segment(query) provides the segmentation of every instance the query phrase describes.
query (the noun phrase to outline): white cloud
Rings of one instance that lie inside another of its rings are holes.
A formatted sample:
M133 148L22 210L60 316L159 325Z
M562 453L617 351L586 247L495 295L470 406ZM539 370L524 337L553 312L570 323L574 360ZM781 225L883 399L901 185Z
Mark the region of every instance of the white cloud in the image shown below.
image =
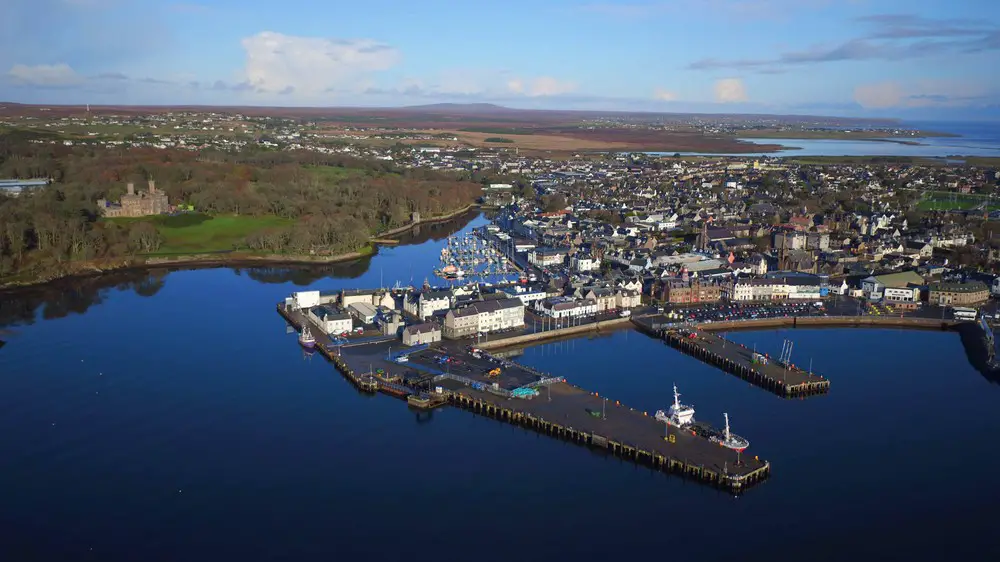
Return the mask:
M510 93L534 97L555 96L570 93L576 90L577 87L575 83L566 81L561 81L553 77L543 76L527 81L517 78L512 78L507 83L507 91Z
M7 75L15 84L42 87L57 87L68 86L80 83L82 79L70 66L64 63L47 65L43 64L31 66L22 64L16 64L8 71Z
M881 82L877 83L859 85L854 89L853 98L860 106L867 108L886 108L899 106L903 100L904 96L903 90L897 82Z
M370 74L391 68L400 61L400 54L395 48L372 40L351 40L290 36L268 31L242 39L242 45L246 53L246 80L258 90L271 93L282 92L293 92L304 95L320 94L334 90L361 90L367 85L364 81Z
M678 95L675 92L666 90L658 87L654 93L654 99L661 101L675 101L678 99Z
M748 100L746 90L742 79L736 78L727 78L716 81L713 88L716 102L721 103L733 103L744 102Z

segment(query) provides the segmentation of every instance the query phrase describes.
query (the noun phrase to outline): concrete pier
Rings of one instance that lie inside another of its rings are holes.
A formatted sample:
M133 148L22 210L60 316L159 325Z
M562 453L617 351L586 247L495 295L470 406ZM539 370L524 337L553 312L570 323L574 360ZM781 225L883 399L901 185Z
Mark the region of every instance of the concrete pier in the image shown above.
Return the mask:
M826 393L831 385L829 380L794 365L782 365L766 354L757 353L746 347L727 340L699 326L683 328L658 329L650 318L636 320L635 324L641 331L662 339L670 346L719 368L740 378L783 397L800 397Z
M656 420L652 412L640 411L559 380L550 381L531 399L510 397L506 389L524 385L527 379L537 380L545 375L507 362L502 376L491 379L485 377L487 368L497 364L483 358L475 358L453 345L439 352L461 359L462 376L435 377L431 388L408 387L388 371L398 372L408 369L432 369L427 357L415 357L403 367L398 364L385 362L379 343L371 345L372 351L364 351L365 346L342 348L325 341L319 328L300 312L286 309L282 303L276 309L297 331L307 324L317 337L316 349L335 364L337 368L359 391L384 393L405 400L414 408L430 408L449 405L547 435L596 449L655 470L679 475L736 495L769 477L771 464L752 454L741 454L710 441L687 430L679 430ZM458 379L497 381L497 389L474 388ZM386 373L382 377L371 370L378 366Z

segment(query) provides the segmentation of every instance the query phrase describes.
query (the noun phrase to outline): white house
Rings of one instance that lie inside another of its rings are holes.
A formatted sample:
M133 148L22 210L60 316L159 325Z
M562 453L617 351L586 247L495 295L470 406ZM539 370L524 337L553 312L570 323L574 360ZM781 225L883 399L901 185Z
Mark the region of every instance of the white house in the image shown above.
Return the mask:
M572 264L575 270L582 273L591 272L600 269L600 259L587 255L582 255L580 256L575 256L572 260Z
M554 318L570 318L597 315L598 310L598 305L596 301L588 299L574 300L563 297L554 297L537 303L539 312L547 316Z
M516 285L511 287L507 288L502 291L508 298L515 298L521 300L521 302L527 306L536 301L544 299L547 295L545 290L537 287L527 287L519 285Z
M346 332L350 332L353 328L353 320L350 314L336 312L324 306L317 306L309 309L308 316L327 334L340 334Z

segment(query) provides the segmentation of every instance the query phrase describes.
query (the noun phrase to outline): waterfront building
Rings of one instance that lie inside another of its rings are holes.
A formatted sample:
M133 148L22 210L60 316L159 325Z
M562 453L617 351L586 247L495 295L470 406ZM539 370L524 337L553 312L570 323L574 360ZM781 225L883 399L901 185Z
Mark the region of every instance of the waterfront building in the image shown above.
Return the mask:
M350 314L345 313L334 310L329 305L321 305L310 308L308 314L309 318L315 322L317 326L327 334L340 334L346 332L350 332L353 328L353 320Z
M928 299L930 303L941 305L963 306L979 304L989 299L989 289L986 284L979 281L966 282L968 283L945 282L930 283Z
M537 302L537 310L543 315L558 319L561 318L573 318L591 316L598 314L598 306L597 302L591 299L584 299L576 300L566 297L553 297Z
M722 298L722 285L715 283L706 283L696 278L689 280L681 278L672 278L664 280L660 299L671 304L687 304L717 302Z
M584 295L584 299L590 300L595 302L597 306L597 312L602 312L615 309L617 305L616 293L612 289L606 288L593 288Z
M402 334L402 342L404 345L411 346L424 344L428 344L441 341L442 337L442 331L440 326L435 323L423 323L404 327Z
M404 311L422 320L429 318L437 312L447 310L452 306L453 298L452 292L448 290L428 290L417 293L412 293L408 295L404 302Z
M378 313L375 318L375 323L379 328L383 335L392 336L398 335L400 331L404 326L404 322L401 314L397 311L383 306L378 306Z
M615 296L617 308L622 309L628 309L640 306L641 304L641 294L638 290L628 289L622 289L616 292Z
M457 339L506 330L524 328L524 303L518 299L502 298L472 303L462 308L449 310L444 316L443 337L451 339Z
M350 314L364 324L374 324L378 312L375 306L374 306L368 302L356 302L346 307Z
M536 301L541 300L547 297L547 293L543 288L537 287L526 287L522 285L515 285L504 289L500 292L508 298L514 298L518 299L527 306Z
M924 284L924 278L914 271L907 271L877 276L871 276L862 280L861 285L862 293L865 298L876 301L883 299L894 302L916 302L920 300L920 289Z
M100 199L96 202L103 217L139 217L167 213L170 209L167 194L156 190L154 179L148 181L148 191L142 192L136 192L133 182L127 183L127 193L121 197L118 203L110 202L104 199Z

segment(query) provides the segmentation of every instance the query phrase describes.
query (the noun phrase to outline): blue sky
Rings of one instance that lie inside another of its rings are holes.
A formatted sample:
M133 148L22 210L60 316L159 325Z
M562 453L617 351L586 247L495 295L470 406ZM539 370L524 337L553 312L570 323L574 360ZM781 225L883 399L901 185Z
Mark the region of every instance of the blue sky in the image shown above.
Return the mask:
M536 0L479 1L203 0L5 0L0 27L0 100L30 103L273 105L290 106L392 106L447 102L492 102L514 107L661 111L751 112L972 118L1000 113L1000 13L995 0L643 0L622 1Z

